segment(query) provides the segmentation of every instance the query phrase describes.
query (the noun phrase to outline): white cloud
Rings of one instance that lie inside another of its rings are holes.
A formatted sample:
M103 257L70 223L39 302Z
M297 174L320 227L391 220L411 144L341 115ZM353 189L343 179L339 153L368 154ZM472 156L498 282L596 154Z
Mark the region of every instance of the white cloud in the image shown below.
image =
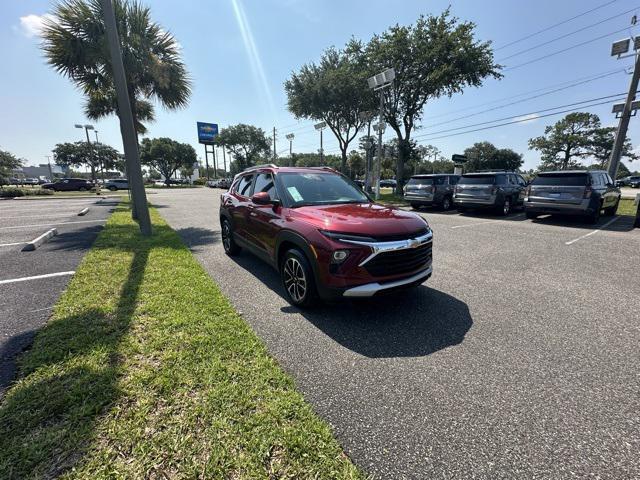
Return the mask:
M535 121L540 118L538 114L529 114L519 117L517 117L513 120L519 122L526 123L530 123Z
M38 15L34 14L30 14L25 16L20 17L20 24L21 30L24 35L29 38L40 35L43 25L43 21L46 19L51 19L54 17L50 14Z

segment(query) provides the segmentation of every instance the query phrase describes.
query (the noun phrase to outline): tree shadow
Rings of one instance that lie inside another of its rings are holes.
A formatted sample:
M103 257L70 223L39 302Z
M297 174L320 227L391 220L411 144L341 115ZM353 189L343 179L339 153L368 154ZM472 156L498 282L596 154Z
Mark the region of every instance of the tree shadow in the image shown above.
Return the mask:
M122 283L116 305L110 308L80 303L74 312L61 318L54 318L40 329L30 350L18 360L20 376L11 389L7 391L0 407L0 478L56 477L73 467L95 439L95 429L98 418L120 398L119 379L123 373L122 360L119 356L119 346L131 325L150 252L154 248L182 248L180 243L168 226L155 226L154 237L144 238L139 234L138 225L109 225L108 240L100 236L93 248L132 252L126 274L122 274ZM173 238L165 237L170 232Z
M280 310L285 314L300 314L320 330L344 347L362 355L372 358L407 357L425 356L462 342L473 323L468 307L464 302L452 296L424 285L418 287L366 299L344 300L329 304L321 302L315 308L303 310L293 306L286 306ZM272 267L245 252L232 259L286 301L286 295L277 272Z
M186 227L188 228L177 229L176 231L188 247L192 250L197 247L214 244L220 242L220 234L209 229L196 227Z
M582 218L578 216L545 215L531 221L534 223L586 230L593 230L597 229L605 231L626 232L633 230L634 228L635 217L630 215L602 216L599 221L595 224L588 223ZM607 224L615 219L614 223Z
M0 348L0 364L2 364L0 371L0 401L5 391L9 386L15 375L16 367L15 362L16 356L26 349L30 346L36 334L36 330L29 330L20 333L9 338Z

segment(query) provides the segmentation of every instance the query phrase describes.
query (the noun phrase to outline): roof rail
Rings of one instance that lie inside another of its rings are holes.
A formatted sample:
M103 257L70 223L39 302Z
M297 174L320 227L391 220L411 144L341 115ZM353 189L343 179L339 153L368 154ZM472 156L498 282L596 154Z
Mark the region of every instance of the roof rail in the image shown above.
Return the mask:
M330 171L337 171L333 168L328 166L319 166L315 167L302 167L305 168L314 169Z
M473 172L467 172L470 173L515 173L515 171L514 170L502 169L488 169L486 170L477 170Z
M278 168L276 164L270 163L272 164L265 164L252 166L247 168L242 171L244 172L250 171L253 170L263 168Z

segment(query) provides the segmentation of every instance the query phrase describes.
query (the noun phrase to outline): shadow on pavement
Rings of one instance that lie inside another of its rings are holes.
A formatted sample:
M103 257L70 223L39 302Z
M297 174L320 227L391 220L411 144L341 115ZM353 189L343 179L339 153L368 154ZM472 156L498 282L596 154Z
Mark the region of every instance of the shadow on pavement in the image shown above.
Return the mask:
M15 361L16 356L30 346L36 333L34 330L29 330L13 336L0 347L0 364L3 366L0 369L0 401L4 393L11 383L14 378L16 368Z
M415 288L393 294L366 299L341 301L331 304L322 303L307 311L288 305L280 310L284 313L299 313L327 335L346 348L368 357L375 358L425 356L462 342L473 323L468 307L465 303L443 292L427 287L428 283ZM286 300L285 292L281 285L278 273L267 264L247 253L243 253L232 259L272 290Z
M548 215L539 217L531 222L547 225L558 226L578 229L591 230L599 229L604 231L627 232L634 229L634 225L635 217L628 215L602 216L597 224L590 224L580 217L573 216ZM615 218L617 218L612 224L605 225Z
M189 227L176 230L179 235L187 246L191 249L195 247L214 244L220 242L220 233L205 228L193 227Z

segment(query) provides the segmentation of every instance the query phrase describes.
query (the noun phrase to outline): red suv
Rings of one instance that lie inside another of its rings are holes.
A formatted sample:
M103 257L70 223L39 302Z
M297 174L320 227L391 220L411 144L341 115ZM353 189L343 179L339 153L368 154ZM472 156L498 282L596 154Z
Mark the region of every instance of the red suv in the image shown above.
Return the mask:
M220 217L223 247L228 255L235 255L244 247L278 270L290 302L299 306L307 306L317 298L366 297L420 284L430 277L432 272L432 232L426 220L416 214L374 203L356 184L330 168L299 168L268 165L251 168L236 176L228 192L221 196Z

